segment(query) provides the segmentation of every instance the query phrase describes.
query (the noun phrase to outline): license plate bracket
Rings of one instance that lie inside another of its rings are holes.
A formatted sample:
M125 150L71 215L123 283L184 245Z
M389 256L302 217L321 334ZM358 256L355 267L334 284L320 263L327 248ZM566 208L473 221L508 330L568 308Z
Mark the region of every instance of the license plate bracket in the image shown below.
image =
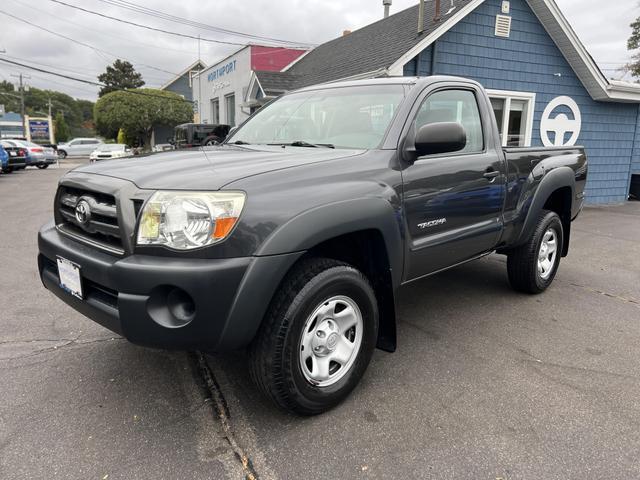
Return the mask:
M81 268L79 265L58 255L57 260L58 271L61 289L63 289L76 298L83 299Z

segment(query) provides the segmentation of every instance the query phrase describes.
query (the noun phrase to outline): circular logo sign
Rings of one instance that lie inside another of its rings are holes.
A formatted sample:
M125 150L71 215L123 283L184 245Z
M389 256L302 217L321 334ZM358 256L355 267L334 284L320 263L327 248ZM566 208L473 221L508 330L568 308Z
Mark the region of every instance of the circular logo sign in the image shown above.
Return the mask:
M75 216L77 221L82 225L86 225L90 221L91 217L91 210L88 202L84 199L80 199L77 203L75 209Z
M578 139L581 130L582 122L580 109L575 101L571 98L567 96L561 96L554 99L548 104L543 113L540 127L541 135L541 139L545 147L558 146L574 146ZM554 110L562 106L567 107L572 113L573 119L570 119L568 115L564 113L560 113L551 119ZM553 142L550 138L550 133L556 134ZM568 133L571 136L565 141Z

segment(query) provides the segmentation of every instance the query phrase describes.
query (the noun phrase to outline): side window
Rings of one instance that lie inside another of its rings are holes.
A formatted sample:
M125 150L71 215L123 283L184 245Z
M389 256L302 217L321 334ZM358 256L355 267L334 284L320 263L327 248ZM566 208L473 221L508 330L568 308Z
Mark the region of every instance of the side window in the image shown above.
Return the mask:
M476 97L473 92L466 90L443 90L435 93L426 98L419 110L415 122L416 131L421 127L428 124L444 122L455 122L461 124L466 131L467 141L466 147L459 153L474 153L481 152L484 147L482 124Z

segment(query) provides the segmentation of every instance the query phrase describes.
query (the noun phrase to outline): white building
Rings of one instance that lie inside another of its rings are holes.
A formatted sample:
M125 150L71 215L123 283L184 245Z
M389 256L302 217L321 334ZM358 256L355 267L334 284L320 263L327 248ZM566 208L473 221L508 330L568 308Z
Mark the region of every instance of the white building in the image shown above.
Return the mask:
M193 98L196 106L195 123L239 125L251 114L253 106L245 100L254 71L279 72L304 54L307 50L255 45L248 45L217 63L205 69L193 78Z

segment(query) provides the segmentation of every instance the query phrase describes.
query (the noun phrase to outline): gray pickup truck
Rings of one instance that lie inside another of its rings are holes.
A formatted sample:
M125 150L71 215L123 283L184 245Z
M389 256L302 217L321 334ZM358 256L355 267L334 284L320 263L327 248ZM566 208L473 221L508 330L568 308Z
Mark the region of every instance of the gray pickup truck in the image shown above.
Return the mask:
M54 204L54 220L39 233L39 269L44 286L73 308L136 344L173 349L217 351L247 348L251 374L259 388L281 408L307 415L323 412L343 400L363 376L375 347L392 352L396 347L396 292L405 284L495 252L506 255L509 281L516 290L533 294L541 293L552 283L561 258L568 253L571 223L582 209L588 165L582 148L503 148L490 101L480 84L462 78L430 77L362 80L313 86L283 96L258 111L220 146L155 154L151 156L87 166L69 172L60 181Z

